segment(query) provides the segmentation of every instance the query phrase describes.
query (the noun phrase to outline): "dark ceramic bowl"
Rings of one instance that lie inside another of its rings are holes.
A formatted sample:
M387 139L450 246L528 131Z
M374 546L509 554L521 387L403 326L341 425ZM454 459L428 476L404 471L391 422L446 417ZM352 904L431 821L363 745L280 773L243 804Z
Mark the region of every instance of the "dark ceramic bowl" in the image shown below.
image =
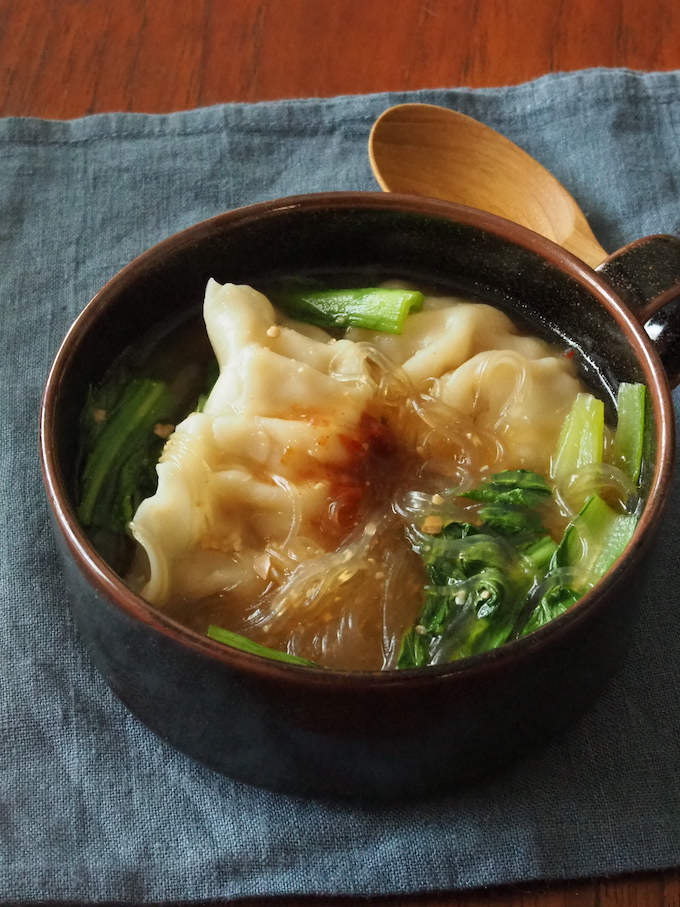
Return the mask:
M310 796L385 798L439 793L504 765L572 722L594 699L622 658L634 624L646 552L654 541L671 478L675 431L667 373L676 381L679 363L674 295L680 293L680 242L669 236L643 240L611 259L600 275L557 246L514 224L475 210L431 200L374 193L338 193L279 200L229 212L172 236L131 263L101 290L76 321L56 357L44 394L41 437L42 464L69 596L86 647L111 687L138 718L178 749L233 778L275 790ZM277 663L225 647L179 625L134 595L89 544L74 515L74 485L78 424L89 386L98 384L117 356L152 328L200 304L208 277L222 282L251 283L284 273L367 269L451 285L466 294L496 303L532 324L537 334L556 337L579 350L584 380L610 399L620 381L644 382L650 389L653 442L645 482L646 506L628 549L599 584L567 613L534 634L496 650L449 665L405 672L343 673ZM661 351L660 355L622 296L640 310Z

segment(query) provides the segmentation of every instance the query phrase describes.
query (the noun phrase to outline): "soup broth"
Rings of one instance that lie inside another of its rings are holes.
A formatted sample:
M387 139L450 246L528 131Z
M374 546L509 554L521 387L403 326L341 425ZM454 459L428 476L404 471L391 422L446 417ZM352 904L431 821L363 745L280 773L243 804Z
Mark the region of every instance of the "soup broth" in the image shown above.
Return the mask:
M521 634L535 604L550 595L568 606L593 583L587 568L577 577L561 543L593 490L617 519L635 511L634 484L616 464L577 491L571 479L552 475L557 447L579 398L590 398L578 379L571 353L528 334L496 308L438 293L427 294L420 310L406 315L399 334L337 323L327 329L294 320L253 289L212 283L206 293L205 320L182 324L131 359L127 368L171 387L174 409L152 426L157 438L167 436L158 465L158 489L135 503L129 526L137 547L119 566L131 587L172 617L201 634L217 626L266 647L329 669L365 671L439 663L477 651L460 634L503 643ZM600 460L613 447L612 434L602 421ZM488 564L469 563L485 545ZM551 562L538 567L541 543ZM519 524L509 533L508 515ZM411 289L393 281L388 289Z

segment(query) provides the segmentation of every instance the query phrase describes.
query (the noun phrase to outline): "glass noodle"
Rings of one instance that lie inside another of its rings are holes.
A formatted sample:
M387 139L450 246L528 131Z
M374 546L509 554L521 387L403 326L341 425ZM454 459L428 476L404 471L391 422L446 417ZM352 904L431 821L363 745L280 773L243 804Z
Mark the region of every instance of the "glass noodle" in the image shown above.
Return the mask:
M404 531L404 523L417 528L429 514L437 513L444 519L474 519L479 505L471 501L462 505L459 495L473 487L487 472L505 468L503 432L508 410L522 402L529 380L520 358L508 352L494 362L480 364L477 371L478 394L471 415L456 410L439 399L437 379L429 381L426 391L418 390L407 374L371 343L359 343L360 356L349 358L344 350L332 360L329 371L337 380L372 385L372 417L399 437L405 448L392 464L395 473L387 478L389 499L377 502L369 487L357 526L336 550L328 552L300 533L299 493L292 483L276 475L271 479L287 490L290 503L290 530L283 544L267 546L257 565L269 582L264 593L235 609L233 594L194 604L181 615L198 628L210 621L243 633L254 640L329 667L371 670L395 669L402 635L421 607L425 572ZM514 377L505 407L494 425L495 435L475 427L475 411L499 367L512 370ZM556 509L549 515L553 526L564 528L567 516ZM383 475L379 484L382 491L386 482Z

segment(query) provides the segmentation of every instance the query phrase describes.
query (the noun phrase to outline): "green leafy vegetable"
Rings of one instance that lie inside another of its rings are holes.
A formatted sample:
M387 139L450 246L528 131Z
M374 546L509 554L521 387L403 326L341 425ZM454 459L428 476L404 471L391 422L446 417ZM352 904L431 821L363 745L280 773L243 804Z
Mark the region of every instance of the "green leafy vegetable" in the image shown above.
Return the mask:
M526 506L531 506L539 501L550 497L550 488L545 479L533 471L527 470L507 470L492 475L482 488L491 488L498 494L514 492L521 490L528 494L532 493L534 497L526 502ZM467 497L472 497L473 493L468 493Z
M622 469L634 482L638 482L640 475L643 451L646 402L647 393L645 385L621 383L618 390L617 401L618 419L611 452L612 464Z
M579 393L565 421L551 465L551 476L558 482L567 479L583 466L602 462L604 439L604 403L588 393Z
M484 525L505 536L512 536L521 532L540 533L542 529L540 516L533 509L550 498L550 488L542 477L528 470L513 470L492 475L486 483L462 495L462 497L487 503L478 511Z
M212 359L208 367L205 385L206 390L199 395L195 408L195 412L203 412L207 400L219 376L220 372L219 364L216 359Z
M637 522L637 516L629 513L617 513L597 495L590 495L579 513L566 529L559 545L555 549L549 565L548 577L553 576L557 579L565 568L571 568L572 579L570 583L557 581L541 597L536 603L521 631L522 636L534 631L566 611L580 598L593 582L603 576L620 555L631 538Z
M415 626L404 637L398 659L398 667L402 669L453 660L501 645L511 636L530 589L538 577L544 575L557 547L543 527L537 508L550 498L550 489L544 479L531 471L519 470L493 474L485 483L461 496L485 503L480 510L481 525L453 522L444 526L438 535L427 538L417 537L414 546L423 559L430 585L425 587L423 608Z
M505 536L512 536L522 533L539 533L542 529L542 523L539 515L529 508L516 506L501 501L486 506L480 509L479 514L486 526Z
M419 624L415 627L407 631L403 637L398 658L397 669L408 669L422 667L426 666L430 664L430 646L432 638L431 634L421 631Z
M397 289L365 288L355 289L287 292L273 295L273 302L290 317L325 328L339 328L356 327L397 334L401 334L405 319L408 314L422 309L424 298L421 292Z
M157 484L156 465L166 440L177 422L194 409L201 408L207 394L201 394L198 403L177 391L164 381L146 377L132 376L126 368L119 368L96 390L91 389L81 418L82 428L80 460L78 517L98 551L117 569L123 568L131 553L131 543L126 529L141 501L155 492ZM220 371L215 360L207 369L205 388L211 388Z
M570 587L565 585L556 585L544 594L538 602L521 631L521 636L525 636L543 626L566 611L582 596Z
M90 394L85 415L85 461L81 476L81 498L77 513L83 526L119 531L127 526L142 499L155 489L155 466L165 438L154 433L155 426L165 425L171 418L174 402L166 383L146 378L129 379L123 374L103 386L99 392Z
M530 634L569 609L613 565L631 538L638 520L635 514L618 512L596 494L589 495L577 516L571 521L558 545L543 528L540 507L551 499L551 489L546 480L531 471L519 470L499 473L460 497L481 503L477 513L481 524L450 523L428 541L418 532L411 535L413 546L422 558L431 585L425 586L423 607L415 626L404 635L397 666L403 669L443 663L494 648L513 638ZM590 394L578 394L565 423L550 467L554 480L563 482L585 466L602 463L604 451L604 405ZM612 448L612 458L636 483L639 479L643 453L646 389L641 385L622 385L619 391L619 421Z
M634 531L637 521L636 515L628 513L617 513L597 495L590 495L577 516L567 529L553 557L552 566L556 568L568 566L577 567L599 578L610 568L623 551Z
M548 535L543 535L536 542L524 549L524 556L531 561L537 575L543 575L549 568L558 546L554 540Z
M417 624L403 638L397 665L400 669L418 667L444 660L449 661L454 658L484 650L491 635L507 637L514 623L513 608L514 590L505 571L488 566L467 579L463 578L446 586L426 586L425 591L425 605ZM446 658L442 659L438 650L446 648Z
M313 662L257 643L244 636L215 625L210 625L207 631L207 636L212 639L224 644L248 653L258 655L272 660L311 667L320 667Z

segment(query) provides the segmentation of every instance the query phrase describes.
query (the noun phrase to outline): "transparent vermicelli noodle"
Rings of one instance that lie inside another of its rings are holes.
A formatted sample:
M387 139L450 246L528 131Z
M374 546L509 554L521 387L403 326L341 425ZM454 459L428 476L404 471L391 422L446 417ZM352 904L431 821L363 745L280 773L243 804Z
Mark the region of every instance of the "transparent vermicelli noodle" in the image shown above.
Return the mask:
M572 515L577 514L590 494L596 493L623 512L634 512L637 508L639 500L638 488L629 475L617 466L607 463L592 463L581 467L570 475L565 481L556 483L554 493L563 511Z
M311 293L311 323L301 322L253 288L209 281L203 317L219 371L198 406L171 429L157 465L157 489L139 502L128 528L138 545L126 581L145 599L194 630L205 634L214 626L290 656L339 670L381 670L449 660L518 633L516 621L522 607L539 593L564 608L570 598L557 581L566 581L562 536L584 500L601 494L609 509L596 511L601 522L636 507L636 487L620 466L577 467L550 480L551 459L576 400L584 393L571 359L547 343L520 330L503 312L489 305L448 296L416 294L399 282L389 285L408 299L396 328L380 307L372 309L381 327L368 327L352 301L340 331L337 316L326 326L323 294ZM569 552L587 548L592 541L579 523L572 534ZM522 542L510 557L509 533ZM489 562L481 566L472 555L483 550ZM467 624L475 628L467 642L460 633Z

